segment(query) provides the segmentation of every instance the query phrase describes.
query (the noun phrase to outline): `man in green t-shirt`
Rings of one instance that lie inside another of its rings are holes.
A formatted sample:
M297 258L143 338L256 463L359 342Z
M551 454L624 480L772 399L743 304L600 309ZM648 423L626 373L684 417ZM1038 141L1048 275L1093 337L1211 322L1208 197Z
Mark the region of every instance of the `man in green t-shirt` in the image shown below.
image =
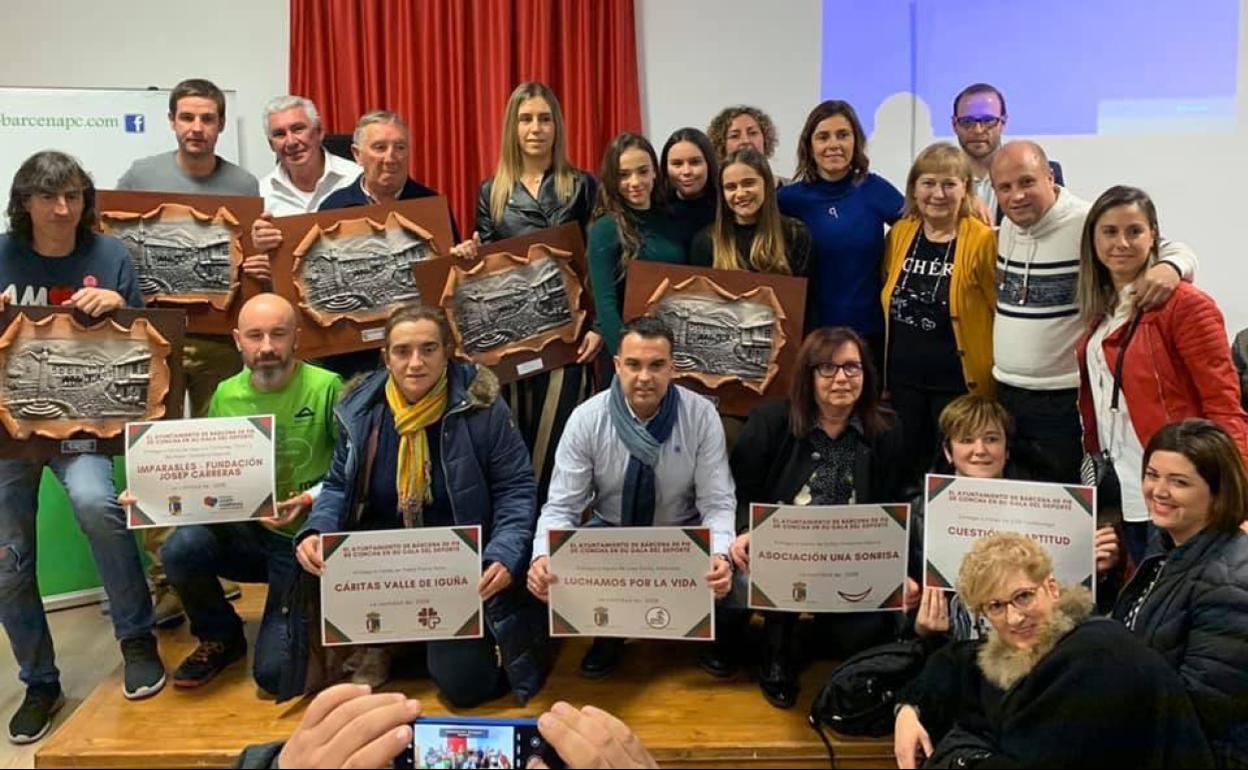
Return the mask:
M240 311L234 337L246 368L218 385L209 406L208 417L232 417L274 414L277 428L276 444L278 517L267 521L179 527L161 550L170 582L181 597L199 646L173 673L174 686L191 689L207 683L231 663L247 656L243 623L223 594L218 577L248 583L269 583L268 597L256 642L254 676L261 689L276 695L282 661L288 654L282 605L300 570L290 538L299 529L332 462L337 432L333 410L343 385L340 376L298 360L296 314L290 303L277 295L263 293L249 300Z

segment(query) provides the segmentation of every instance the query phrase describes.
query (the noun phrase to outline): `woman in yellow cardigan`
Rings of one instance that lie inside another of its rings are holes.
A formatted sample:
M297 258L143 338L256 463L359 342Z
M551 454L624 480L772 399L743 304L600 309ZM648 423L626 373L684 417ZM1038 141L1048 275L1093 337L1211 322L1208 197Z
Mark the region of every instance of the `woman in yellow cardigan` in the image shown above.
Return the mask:
M886 239L882 301L886 325L885 386L907 436L908 476L915 481L932 465L939 439L938 418L945 405L967 392L992 396L993 321L996 301L994 278L997 244L995 231L973 215L971 166L960 148L948 143L936 143L919 153L907 178L904 217L893 226Z

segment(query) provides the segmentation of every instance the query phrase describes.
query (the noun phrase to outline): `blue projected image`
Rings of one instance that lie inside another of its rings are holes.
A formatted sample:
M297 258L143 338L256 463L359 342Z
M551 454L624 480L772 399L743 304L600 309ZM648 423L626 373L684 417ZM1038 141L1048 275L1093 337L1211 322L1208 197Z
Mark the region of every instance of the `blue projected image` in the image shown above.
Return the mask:
M936 136L949 136L953 96L970 83L987 81L1006 94L1010 133L1032 135L1223 132L1235 129L1239 22L1239 0L1202 0L1197 5L1161 0L981 0L973 3L950 0L824 0L822 97L844 99L855 105L869 135L874 131L875 111L891 96L914 93L929 106Z

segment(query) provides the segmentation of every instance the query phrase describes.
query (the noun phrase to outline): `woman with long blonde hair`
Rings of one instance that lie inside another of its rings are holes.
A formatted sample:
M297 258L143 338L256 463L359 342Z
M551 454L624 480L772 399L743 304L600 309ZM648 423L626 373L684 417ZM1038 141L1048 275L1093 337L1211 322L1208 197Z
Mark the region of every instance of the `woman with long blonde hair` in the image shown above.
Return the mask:
M499 161L493 176L482 182L476 212L477 240L487 243L514 237L576 221L585 235L590 221L598 184L592 175L573 166L568 158L564 118L558 98L547 85L537 82L524 82L514 89L504 111ZM534 469L539 482L538 505L544 502L562 429L572 409L594 391L590 364L602 348L602 336L592 329L586 334L579 351L577 363L504 386L506 397L534 460Z
M494 174L481 184L476 216L477 233L483 243L499 240L574 221L585 230L588 226L598 185L591 175L574 167L568 159L564 120L559 100L547 85L536 82L527 82L519 85L511 94L504 113L499 161Z

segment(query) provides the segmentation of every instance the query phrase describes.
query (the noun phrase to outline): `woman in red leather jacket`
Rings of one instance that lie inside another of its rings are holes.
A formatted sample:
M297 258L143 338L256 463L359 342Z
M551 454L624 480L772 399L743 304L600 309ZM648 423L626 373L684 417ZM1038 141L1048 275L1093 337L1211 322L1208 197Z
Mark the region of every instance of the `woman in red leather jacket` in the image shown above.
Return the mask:
M1090 210L1083 229L1078 295L1080 310L1087 329L1078 346L1081 376L1080 401L1085 449L1090 453L1104 452L1112 462L1121 486L1126 549L1137 564L1148 543L1149 519L1141 490L1143 450L1154 433L1167 423L1199 416L1222 425L1244 454L1248 456L1248 417L1241 406L1239 381L1231 357L1223 316L1211 297L1188 283L1181 283L1168 304L1142 313L1135 307L1134 282L1156 260L1159 231L1155 206L1147 194L1136 188L1115 185L1099 197Z

